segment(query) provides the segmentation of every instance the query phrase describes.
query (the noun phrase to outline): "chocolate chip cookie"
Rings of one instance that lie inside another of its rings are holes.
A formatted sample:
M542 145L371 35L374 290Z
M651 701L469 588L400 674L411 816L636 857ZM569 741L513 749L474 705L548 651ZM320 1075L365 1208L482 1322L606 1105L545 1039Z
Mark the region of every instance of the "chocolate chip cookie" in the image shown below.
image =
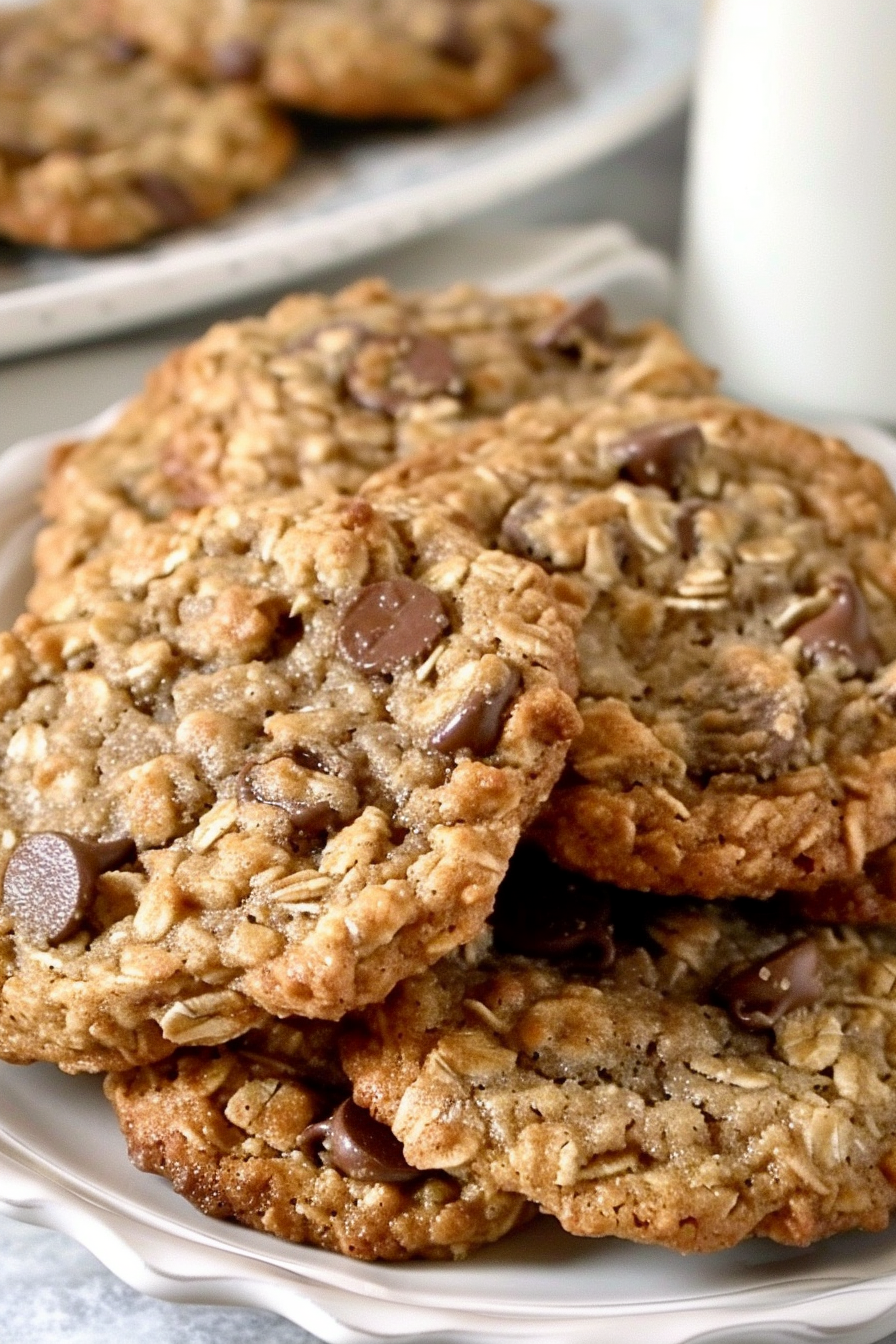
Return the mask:
M719 398L673 402L634 396L617 404L523 406L509 413L500 432L472 430L455 442L408 459L367 483L370 494L437 499L475 524L485 541L534 560L580 586L590 609L579 638L584 732L571 749L568 771L537 824L537 837L561 864L628 888L708 897L767 896L779 889L806 892L859 877L868 856L896 837L896 497L880 469L836 441Z
M276 100L305 110L342 117L456 120L490 113L504 104L520 87L549 69L553 63L543 40L553 12L537 0L251 0L236 7L224 0L164 0L148 8L141 0L98 0L97 10L116 32L142 43L169 62L207 78L258 83Z
M344 1043L343 1056L358 1103L392 1128L414 1167L441 1169L531 1198L577 1236L616 1236L691 1252L727 1248L753 1235L801 1246L846 1228L883 1229L896 1202L896 1090L893 1083L896 932L818 926L786 916L774 904L667 902L613 891L568 874L552 879L536 854L521 854L497 904L495 955L473 968L453 958L399 986L384 1005L366 1011L365 1028Z
M182 1051L166 1062L106 1078L106 1093L117 1113L134 1165L169 1179L176 1190L207 1214L231 1219L291 1241L320 1246L364 1260L458 1259L477 1246L497 1240L535 1212L524 1199L437 1171L422 1173L409 1166L393 1133L350 1099L348 1082L338 1069L338 1031L298 1020L258 1029L237 1044L215 1050Z
M333 296L296 294L276 305L266 317L215 325L201 340L173 354L150 376L146 388L109 431L95 439L61 448L50 473L43 504L53 525L37 543L38 572L49 581L85 556L105 535L114 510L127 506L154 518L237 494L301 486L321 493L354 492L370 473L472 418L502 413L519 400L552 392L567 397L641 390L672 394L711 389L715 377L660 323L620 333L599 300L572 307L551 293L503 298L461 285L440 293L399 294L378 280L365 280ZM45 601L38 590L31 599L35 610Z
M482 549L471 533L435 510L380 509L357 498L316 505L295 492L148 524L134 520L128 537L74 573L67 592L43 620L25 615L0 641L0 848L2 852L0 1058L50 1059L70 1069L115 1069L165 1056L177 1045L218 1044L256 1024L260 1006L274 1014L333 1018L382 996L401 978L478 934L523 826L550 792L577 729L574 624L580 613L558 584L531 562Z
M283 174L296 153L294 130L256 91L239 85L201 87L128 42L93 32L76 5L59 3L0 16L0 233L17 242L88 251L118 247L218 216L242 197L263 189Z

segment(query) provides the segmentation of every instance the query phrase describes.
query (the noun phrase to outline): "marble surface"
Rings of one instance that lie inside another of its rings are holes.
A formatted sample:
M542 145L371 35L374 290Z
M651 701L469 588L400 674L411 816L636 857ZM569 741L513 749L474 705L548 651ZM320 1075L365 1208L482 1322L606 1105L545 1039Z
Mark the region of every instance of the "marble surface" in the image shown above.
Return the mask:
M168 1304L139 1294L114 1277L97 1259L63 1234L19 1224L0 1216L0 1338L20 1344L119 1344L125 1337L128 1344L316 1344L314 1337L292 1324L266 1312Z

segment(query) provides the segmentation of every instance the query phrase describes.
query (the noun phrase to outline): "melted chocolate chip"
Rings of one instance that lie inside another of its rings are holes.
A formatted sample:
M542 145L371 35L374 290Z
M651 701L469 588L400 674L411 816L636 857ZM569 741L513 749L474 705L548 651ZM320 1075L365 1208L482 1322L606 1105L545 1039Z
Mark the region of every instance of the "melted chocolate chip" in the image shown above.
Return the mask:
M165 228L170 229L185 227L198 221L199 216L196 206L183 186L165 174L154 172L145 172L138 175L135 180L137 186L158 213Z
M220 43L213 49L211 58L215 74L222 79L230 81L249 80L258 75L262 61L262 52L260 47L249 39L238 37L234 37Z
M373 584L364 588L345 613L338 634L338 645L341 653L355 666L365 672L390 673L425 656L433 649L450 622L437 594L424 585L405 577Z
M763 1029L773 1026L782 1016L798 1007L814 1005L824 993L821 961L816 943L811 938L795 943L771 956L762 959L733 974L726 973L716 984L715 990L733 1016L743 1026L752 1029Z
M10 858L3 880L3 901L15 921L16 931L31 943L53 946L72 936L78 929L90 909L98 876L133 856L135 849L131 839L102 842L54 832L43 832L26 837L17 847Z
M535 338L533 343L539 348L569 349L581 344L586 339L601 341L606 337L610 321L609 308L602 298L595 296L584 300L568 309Z
M364 1182L401 1183L419 1178L421 1173L406 1162L401 1144L389 1128L375 1119L350 1099L345 1099L329 1118L306 1127L299 1138L299 1148L307 1156L322 1157L327 1164L347 1177Z
M505 683L489 694L475 689L446 722L437 729L430 739L430 746L441 753L452 753L467 749L477 756L487 756L493 752L502 736L504 715L522 685L522 677L516 668L508 668Z
M346 374L346 387L353 399L364 408L394 414L409 403L443 394L458 396L463 392L463 381L450 348L442 338L426 334L396 341L388 339L367 341Z
M874 672L882 661L881 652L871 632L867 609L862 593L852 577L841 576L830 581L828 586L833 595L832 603L818 616L798 627L793 633L802 643L805 655L810 661L818 663L844 658L851 662L860 674L868 675Z
M108 34L103 36L101 46L103 56L112 64L123 65L133 62L141 54L142 48L136 41L119 34Z
M546 563L550 559L548 550L535 534L532 524L538 523L550 505L541 492L536 490L521 498L508 510L503 519L499 536L499 543L502 549L509 550L515 554L536 560L541 563Z
M682 505L676 520L676 529L680 553L683 559L687 560L692 558L698 550L699 540L696 523L697 515L705 506L704 500L689 500Z
M0 159L4 160L9 168L23 168L35 163L44 157L44 151L34 146L21 141L17 141L6 135L0 129Z
M517 849L498 892L492 921L496 949L504 952L562 960L573 969L597 973L607 970L616 959L610 901L607 888L581 875L558 868L535 846L523 845Z
M304 747L296 747L291 750L291 757L297 764L308 770L324 774L330 774L331 770L322 755L315 751Z
M413 386L420 390L415 395L428 396L449 391L458 384L458 370L450 348L444 340L430 335L422 335L413 341L403 361L403 371Z
M261 801L251 781L252 772L257 768L258 762L250 762L241 768L236 778L236 793L238 801L249 803Z
M258 762L253 762L243 767L237 778L237 795L240 801L278 807L287 814L294 827L299 831L310 833L325 830L337 817L330 803L325 800L298 800L276 792L266 785L265 781L257 776Z
M620 475L639 486L656 486L671 493L681 487L688 465L706 444L699 425L679 422L662 422L643 427L613 445L611 451L620 463Z
M479 49L460 13L457 5L451 7L446 19L443 31L433 48L436 54L446 60L461 67L468 68L475 64L479 54Z

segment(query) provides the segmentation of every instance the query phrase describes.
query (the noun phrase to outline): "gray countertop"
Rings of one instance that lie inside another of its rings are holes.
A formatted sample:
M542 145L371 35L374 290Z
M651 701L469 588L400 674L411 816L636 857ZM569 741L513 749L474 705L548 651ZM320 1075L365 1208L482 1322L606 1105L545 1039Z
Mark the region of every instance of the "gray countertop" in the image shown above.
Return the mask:
M92 1255L61 1234L15 1223L0 1216L0 1337L29 1344L116 1344L125 1337L129 1344L312 1344L312 1337L294 1325L262 1312L172 1305L141 1296L116 1279ZM207 315L65 351L32 357L0 366L0 442L4 447L26 436L79 422L136 388L145 372L170 348L202 332L211 318ZM629 224L644 240L674 253L677 243L684 147L684 120L677 119L631 148L538 194L489 213L495 225L577 223L613 218ZM345 271L321 276L320 285L330 288L370 270L401 280L401 249ZM213 316L228 316L261 309L273 294Z

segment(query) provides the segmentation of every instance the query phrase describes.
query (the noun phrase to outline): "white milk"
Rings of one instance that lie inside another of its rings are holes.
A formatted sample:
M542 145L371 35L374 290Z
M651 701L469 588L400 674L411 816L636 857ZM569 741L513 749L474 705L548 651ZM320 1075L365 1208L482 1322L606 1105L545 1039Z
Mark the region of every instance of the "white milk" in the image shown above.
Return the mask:
M686 212L682 312L685 333L701 356L722 367L726 387L738 395L780 407L896 420L896 0L716 0L707 7L696 100Z

